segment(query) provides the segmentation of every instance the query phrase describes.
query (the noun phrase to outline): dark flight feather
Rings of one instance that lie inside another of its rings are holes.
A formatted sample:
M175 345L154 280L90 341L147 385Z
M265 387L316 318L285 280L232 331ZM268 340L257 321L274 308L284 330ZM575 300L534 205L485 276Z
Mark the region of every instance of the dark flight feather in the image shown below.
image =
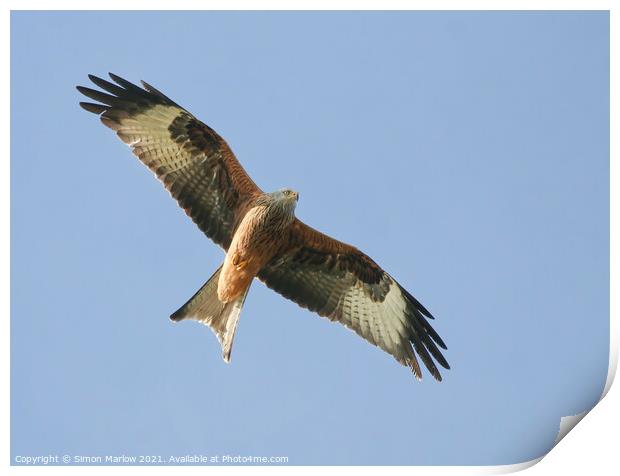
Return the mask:
M249 202L261 192L243 169L226 143L217 133L153 87L144 83L147 89L143 89L113 74L109 74L115 84L93 75L88 75L92 82L107 92L99 91L81 86L76 87L84 95L103 104L80 103L85 110L100 115L103 123L115 131L119 137L131 147L135 155L156 174L179 204L206 235L226 249L230 243L235 226L244 213Z

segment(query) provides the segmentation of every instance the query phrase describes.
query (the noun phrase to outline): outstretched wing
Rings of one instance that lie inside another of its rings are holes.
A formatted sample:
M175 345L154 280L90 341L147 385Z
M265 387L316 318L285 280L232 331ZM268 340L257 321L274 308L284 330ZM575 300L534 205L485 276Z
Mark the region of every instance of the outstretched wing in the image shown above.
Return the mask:
M258 275L266 285L290 300L333 321L338 321L371 343L386 351L402 364L411 368L418 379L422 376L416 353L436 380L441 381L441 377L434 360L448 370L449 366L438 347L446 349L445 344L428 321L432 316L417 300L365 254L351 246L336 240L315 230L296 219L290 229L289 234L283 241L283 247Z
M218 134L187 111L147 83L142 82L144 89L110 73L110 77L116 84L91 75L90 80L106 92L78 86L79 92L99 103L80 102L83 108L100 116L103 123L116 132L120 139L131 147L134 154L148 167L152 170L179 204L205 234L226 249L230 244L236 223L245 212L245 206L261 192L242 167L227 144Z

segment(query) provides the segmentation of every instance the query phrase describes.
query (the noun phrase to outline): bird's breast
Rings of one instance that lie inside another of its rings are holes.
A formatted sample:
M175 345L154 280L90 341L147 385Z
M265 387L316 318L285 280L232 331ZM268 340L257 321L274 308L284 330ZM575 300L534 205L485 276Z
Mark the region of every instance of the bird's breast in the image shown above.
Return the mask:
M272 225L267 214L267 210L263 207L254 207L248 211L237 228L227 252L218 284L218 296L222 302L230 302L243 293L260 270L273 256L278 247L281 231Z

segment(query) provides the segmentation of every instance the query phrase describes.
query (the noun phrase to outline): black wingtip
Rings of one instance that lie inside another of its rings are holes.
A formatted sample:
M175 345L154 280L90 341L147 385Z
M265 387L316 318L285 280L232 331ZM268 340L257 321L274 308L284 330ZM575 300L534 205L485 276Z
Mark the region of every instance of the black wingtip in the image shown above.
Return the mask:
M417 299L413 298L415 303L417 306L419 311L425 316L430 319L436 320L435 319L435 317L420 303Z
M178 322L184 319L186 316L184 312L184 305L168 317L170 318L169 319L174 322Z
M432 334L431 337L436 344L441 348L444 350L448 349L445 343L437 333L436 333L433 328L433 332L429 331L430 324L427 324L427 326L425 326L426 329L429 334Z
M95 84L99 86L101 86L101 84L112 84L107 81L97 76L92 74L88 74L88 78Z
M79 105L84 109L89 112L96 114L100 114L106 111L107 107L103 106L103 105L85 102L80 102Z
M435 318L415 297L404 288L403 287L399 285L400 288L407 298L414 306L420 312L426 317L434 320Z
M108 76L117 84L126 88L130 85L134 88L136 89L140 89L140 88L121 77L111 72L108 72Z
M109 72L108 74L111 79L117 84L128 90L136 92L145 95L146 91L138 86L113 73Z
M177 107L182 107L176 103L169 98L160 91L148 83L142 80L140 81L144 89L150 93L156 96L161 100L171 105L173 105Z

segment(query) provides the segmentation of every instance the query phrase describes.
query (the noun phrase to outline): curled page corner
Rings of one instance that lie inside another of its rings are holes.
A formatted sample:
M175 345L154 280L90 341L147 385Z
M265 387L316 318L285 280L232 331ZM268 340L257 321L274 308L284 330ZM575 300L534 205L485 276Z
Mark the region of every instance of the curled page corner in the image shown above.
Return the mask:
M489 472L489 474L506 474L519 472L529 468L535 465L543 459L545 455L527 461L515 464L501 465L486 468L492 468Z
M604 388L597 404L606 396L614 380L617 369L618 361L618 348L617 341L615 341L615 333L611 332L614 329L610 329L610 348L608 372ZM560 421L560 427L553 445L554 448L588 413L592 409L589 409L575 415L563 416Z
M554 447L575 427L587 414L590 410L586 410L582 412L575 415L570 415L561 417L559 430L553 445Z
M615 340L614 333L610 331L610 350L608 372L604 388L598 402L595 406L606 396L614 380L617 369L618 361L618 346ZM557 446L560 442L594 407L593 407L577 414L561 417L560 422L559 430L553 445L553 447Z
M586 416L589 410L586 410L575 415L562 416L560 420L559 430L553 445L552 449ZM537 458L517 464L494 466L491 474L503 474L519 472L529 468L535 465L543 459L551 450L550 449L547 453Z

